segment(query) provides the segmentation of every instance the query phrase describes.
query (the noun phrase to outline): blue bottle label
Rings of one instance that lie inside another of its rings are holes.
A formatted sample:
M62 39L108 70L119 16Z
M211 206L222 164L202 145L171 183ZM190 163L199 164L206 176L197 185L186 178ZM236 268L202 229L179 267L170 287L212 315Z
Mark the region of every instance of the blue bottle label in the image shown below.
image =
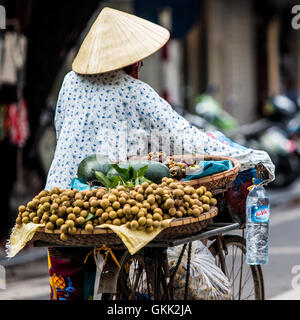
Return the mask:
M251 209L251 221L254 222L268 222L270 217L270 210L269 206L252 206Z

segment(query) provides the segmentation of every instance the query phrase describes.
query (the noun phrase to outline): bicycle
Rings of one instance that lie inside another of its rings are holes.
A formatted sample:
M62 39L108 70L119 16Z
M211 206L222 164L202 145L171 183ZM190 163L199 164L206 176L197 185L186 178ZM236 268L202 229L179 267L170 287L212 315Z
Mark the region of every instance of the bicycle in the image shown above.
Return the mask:
M264 300L264 286L262 270L260 266L249 266L245 264L245 257L246 249L245 240L242 236L230 234L223 235L229 231L238 230L242 227L239 223L213 223L199 233L189 237L168 241L154 241L141 250L132 257L126 250L118 250L114 251L120 263L121 267L120 269L112 259L108 259L101 274L99 292L102 292L102 299L125 300L173 300L173 281L182 259L185 250L188 250L188 266L186 274L185 291L184 296L186 300L188 296L189 273L192 242L197 240L210 241L209 249L215 258L217 264L228 278L231 283L232 293L232 300L238 300L249 299ZM176 245L184 245L175 267L170 270L168 265L167 252L168 247L178 246Z

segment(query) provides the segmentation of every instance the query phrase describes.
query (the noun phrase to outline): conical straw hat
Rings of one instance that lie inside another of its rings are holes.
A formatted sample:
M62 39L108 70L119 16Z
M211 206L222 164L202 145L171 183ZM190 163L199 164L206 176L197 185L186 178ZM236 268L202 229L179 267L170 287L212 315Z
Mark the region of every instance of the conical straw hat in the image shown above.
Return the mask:
M149 56L161 48L168 40L170 35L168 30L158 25L133 15L117 10L105 7L100 13L83 42L76 57L72 63L72 70L80 74L97 74L119 69L137 62Z

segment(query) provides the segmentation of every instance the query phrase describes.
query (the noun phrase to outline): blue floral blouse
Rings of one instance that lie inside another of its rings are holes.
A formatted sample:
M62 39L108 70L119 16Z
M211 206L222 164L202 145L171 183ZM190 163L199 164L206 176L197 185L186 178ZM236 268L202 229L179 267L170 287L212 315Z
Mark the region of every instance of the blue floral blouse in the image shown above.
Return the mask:
M55 119L56 136L57 140L55 154L48 175L45 189L50 190L55 186L66 189L70 187L71 179L77 176L77 169L79 164L86 156L97 153L107 155L112 161L125 160L132 155L145 155L152 151L159 151L160 146L167 154L171 148L172 154L182 154L184 148L184 153L197 153L215 155L225 155L233 157L240 161L242 171L250 168L261 161L270 173L270 180L274 180L274 167L267 153L250 149L236 147L225 144L191 125L174 111L170 105L164 100L147 84L126 74L122 69L108 73L84 76L71 71L65 77L59 95L56 108Z

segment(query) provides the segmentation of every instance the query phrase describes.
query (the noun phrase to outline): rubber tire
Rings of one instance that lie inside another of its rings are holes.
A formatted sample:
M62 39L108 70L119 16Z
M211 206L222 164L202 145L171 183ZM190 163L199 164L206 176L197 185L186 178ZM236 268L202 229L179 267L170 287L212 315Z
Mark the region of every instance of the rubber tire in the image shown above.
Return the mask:
M262 270L260 265L252 265L248 267L252 268L251 269L253 282L254 282L255 292L255 300L265 300L264 285ZM236 246L243 250L243 253L246 254L246 241L243 237L236 235L225 235L224 234L223 239L227 247L232 246ZM215 258L217 251L217 242L214 242L209 248L210 251L213 255ZM225 258L226 259L226 255ZM225 261L226 264L226 260Z

